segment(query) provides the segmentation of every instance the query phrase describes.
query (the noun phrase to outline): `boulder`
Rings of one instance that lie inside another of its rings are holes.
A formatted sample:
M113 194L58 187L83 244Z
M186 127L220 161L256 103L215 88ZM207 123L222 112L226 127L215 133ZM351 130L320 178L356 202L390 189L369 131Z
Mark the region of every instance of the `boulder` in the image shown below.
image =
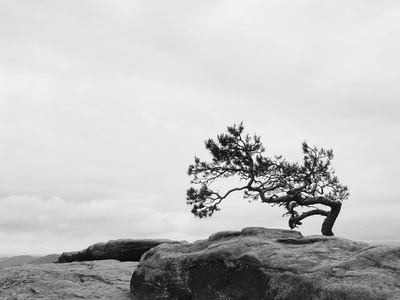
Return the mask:
M120 239L118 240L112 240L105 243L97 243L88 247L88 248L81 251L69 252L65 252L58 258L57 263L64 263L78 261L87 261L100 260L113 259L121 261L139 261L142 255L150 249L163 243L177 243L167 239Z
M132 273L138 262L120 262L116 260L103 260L105 261L75 262L68 264L56 264L52 263L42 264L27 264L19 266L8 267L0 270L0 299L4 300L61 299L86 299L131 300L132 296L129 289L129 284Z
M162 244L152 249L142 256L139 264L132 275L130 288L136 300L159 299L168 299L185 300L204 299L289 300L316 299L331 300L391 300L400 299L400 247L390 246L374 246L337 237L317 236L302 236L298 231L258 228L246 228L241 231L229 231L213 234L209 239L185 244Z

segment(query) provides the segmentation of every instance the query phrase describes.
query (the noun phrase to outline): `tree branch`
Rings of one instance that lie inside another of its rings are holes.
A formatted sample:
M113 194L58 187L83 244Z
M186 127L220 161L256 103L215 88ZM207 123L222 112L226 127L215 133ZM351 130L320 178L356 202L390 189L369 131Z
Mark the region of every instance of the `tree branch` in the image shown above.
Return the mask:
M293 228L301 224L301 220L313 215L321 215L326 216L322 228L322 234L327 235L333 235L332 228L339 213L343 200L347 199L349 195L347 187L340 184L338 178L334 175L335 171L331 167L331 161L333 157L333 151L328 149L309 147L306 142L301 143L304 156L302 164L288 162L280 156L266 157L262 155L265 150L258 135L243 134L244 128L243 123L239 124L227 127L227 133L217 135L217 140L209 139L205 141L205 146L212 156L211 162L202 161L196 156L194 164L189 166L187 173L192 177L191 183L201 185L200 189L191 188L187 190L187 203L193 206L192 212L199 217L211 216L213 212L219 210L218 205L232 193L238 191L244 191L244 197L253 200L257 200L274 205L284 206L287 210L286 215L290 215L289 226ZM229 178L237 175L240 181L244 180L248 182L243 186L229 189L225 194L213 191L210 187L220 178ZM318 208L299 214L295 211L295 207L311 207L315 205L323 205L329 207L331 211L326 211Z
M329 212L321 209L313 209L315 210L308 211L303 213L299 215L297 212L293 211L292 215L289 220L289 226L292 230L293 229L297 227L297 225L302 225L302 223L300 221L304 219L313 215L319 215L328 216L329 214Z

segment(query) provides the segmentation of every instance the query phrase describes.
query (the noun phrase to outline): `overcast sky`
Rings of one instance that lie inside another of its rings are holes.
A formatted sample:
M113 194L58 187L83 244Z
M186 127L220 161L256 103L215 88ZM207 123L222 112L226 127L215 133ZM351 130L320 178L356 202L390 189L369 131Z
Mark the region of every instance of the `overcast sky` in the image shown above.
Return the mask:
M204 148L204 140L224 132L227 126L243 121L247 132L260 134L269 156L281 154L291 161L302 160L301 142L305 140L311 145L334 149L333 166L341 182L350 188L350 198L344 202L341 213L333 230L337 236L364 241L400 240L399 172L400 168L400 3L396 1L174 1L87 1L83 0L47 1L0 1L0 255L60 253L64 251L80 250L94 243L119 238L166 238L191 241L204 238L219 230L237 230L251 226L289 228L282 209L259 203L248 203L239 193L223 203L211 219L198 219L191 214L185 198L190 183L186 171L196 154L206 161L209 157ZM320 234L321 216L305 220L299 230L305 235Z

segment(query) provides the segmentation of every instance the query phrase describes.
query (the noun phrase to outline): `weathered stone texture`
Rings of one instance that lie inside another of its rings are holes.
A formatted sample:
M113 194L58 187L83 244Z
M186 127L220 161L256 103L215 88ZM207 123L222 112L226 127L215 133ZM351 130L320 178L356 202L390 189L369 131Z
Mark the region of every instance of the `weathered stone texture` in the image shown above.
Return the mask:
M29 264L18 266L8 267L0 270L0 300L46 299L50 300L59 299L91 299L123 300L134 299L129 290L129 282L132 274L132 270L137 266L138 262L121 262L114 260L103 260L105 261L81 262L76 262L68 264Z
M162 244L148 251L142 258L131 279L131 290L137 300L161 299L194 300L214 299L277 300L343 300L396 300L400 299L400 248L392 246L374 246L337 237L315 236L303 237L299 232L286 230L259 228L246 228L238 232L229 231L213 234L209 239L185 244Z

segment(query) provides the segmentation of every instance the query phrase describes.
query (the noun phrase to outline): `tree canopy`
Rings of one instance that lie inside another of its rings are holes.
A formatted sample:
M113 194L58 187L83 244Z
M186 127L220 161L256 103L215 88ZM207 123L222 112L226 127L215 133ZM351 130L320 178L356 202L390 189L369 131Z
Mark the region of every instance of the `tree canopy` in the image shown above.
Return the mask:
M187 190L187 204L192 205L192 213L199 218L212 216L214 212L220 210L219 205L234 192L243 191L246 199L282 206L285 211L285 215L289 217L288 226L292 229L302 224L301 221L306 218L315 215L325 216L321 229L322 235L333 235L332 228L341 209L342 201L348 198L349 194L347 186L340 184L331 163L334 156L332 149L311 147L305 142L301 143L304 156L302 163L286 161L282 156L276 156L270 157L264 156L265 149L261 142L260 136L245 134L243 122L227 127L227 132L217 135L217 140L209 139L205 141L205 147L213 158L209 161L203 161L195 156L194 163L190 165L187 172L191 179L191 183L195 185ZM231 177L239 178L239 184L222 193L214 188L217 180Z

